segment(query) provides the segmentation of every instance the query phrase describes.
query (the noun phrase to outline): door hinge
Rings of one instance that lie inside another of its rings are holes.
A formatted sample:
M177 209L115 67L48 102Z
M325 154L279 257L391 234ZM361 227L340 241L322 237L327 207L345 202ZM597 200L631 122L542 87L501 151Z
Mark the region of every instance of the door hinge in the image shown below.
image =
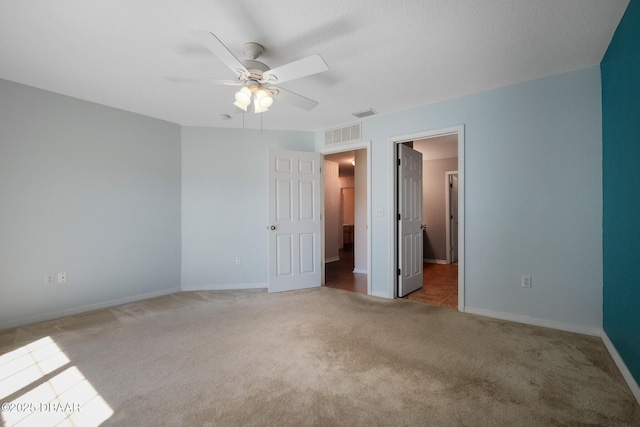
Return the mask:
M322 172L322 167L319 167L319 170L321 174Z
M398 276L402 275L401 274L401 269L398 269L397 272Z
M401 159L398 159L398 164L397 162L398 166L401 166Z
M397 215L397 218L400 222L401 218L401 214L399 212Z
M452 183L450 183L449 186L451 189L453 187Z

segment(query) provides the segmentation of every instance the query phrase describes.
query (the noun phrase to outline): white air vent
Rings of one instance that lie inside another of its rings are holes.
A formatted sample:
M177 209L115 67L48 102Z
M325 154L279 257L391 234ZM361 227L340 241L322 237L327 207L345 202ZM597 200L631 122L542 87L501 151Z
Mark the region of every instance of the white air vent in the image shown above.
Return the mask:
M369 109L357 112L352 113L355 117L362 118L363 118L377 114L378 113L374 110L370 108Z
M341 128L329 130L325 132L325 145L349 141L360 140L361 138L361 124L359 123L357 124Z

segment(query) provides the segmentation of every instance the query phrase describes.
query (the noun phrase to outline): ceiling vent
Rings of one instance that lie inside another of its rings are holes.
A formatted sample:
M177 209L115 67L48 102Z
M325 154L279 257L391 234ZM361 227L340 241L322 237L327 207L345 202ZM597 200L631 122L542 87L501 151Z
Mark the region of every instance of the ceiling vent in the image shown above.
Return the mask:
M361 140L361 124L360 123L341 128L325 131L325 145L349 141L357 140Z
M357 112L352 113L355 117L362 118L368 117L374 115L378 113L374 110L370 108L369 109Z

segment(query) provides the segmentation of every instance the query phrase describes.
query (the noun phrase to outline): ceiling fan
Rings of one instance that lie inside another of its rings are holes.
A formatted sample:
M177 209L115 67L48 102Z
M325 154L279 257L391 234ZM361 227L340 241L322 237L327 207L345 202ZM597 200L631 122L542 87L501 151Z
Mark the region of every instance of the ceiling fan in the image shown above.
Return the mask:
M314 55L271 69L265 64L256 60L264 53L264 47L257 43L251 42L243 44L243 53L249 58L241 62L212 32L202 31L192 31L192 34L228 67L235 73L235 80L195 79L172 77L166 77L169 81L180 83L218 84L236 86L242 86L235 96L235 106L246 112L263 113L272 105L275 96L284 101L308 111L317 106L318 102L275 85L325 71L329 68L320 55Z

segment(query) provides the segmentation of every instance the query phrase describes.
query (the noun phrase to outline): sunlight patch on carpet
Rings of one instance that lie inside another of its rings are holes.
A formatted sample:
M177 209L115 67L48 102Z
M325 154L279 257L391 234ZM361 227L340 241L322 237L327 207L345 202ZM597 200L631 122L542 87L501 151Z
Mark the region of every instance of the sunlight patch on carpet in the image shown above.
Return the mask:
M73 366L68 358L51 337L46 337L0 356L0 397L2 404L2 422L5 427L54 425L87 426L98 426L113 415L113 411L77 367Z

